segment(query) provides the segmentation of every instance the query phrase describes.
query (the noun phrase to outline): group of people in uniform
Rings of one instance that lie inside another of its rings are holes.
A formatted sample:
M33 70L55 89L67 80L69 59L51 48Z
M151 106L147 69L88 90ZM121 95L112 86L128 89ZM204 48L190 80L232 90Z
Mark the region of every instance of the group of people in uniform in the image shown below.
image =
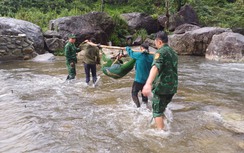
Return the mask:
M163 130L165 125L164 124L165 117L164 112L167 106L171 101L174 95L177 91L178 85L178 56L176 52L168 45L168 37L167 32L161 31L156 34L155 43L158 50L152 55L149 51L149 44L143 43L140 47L141 52L134 51L129 47L121 47L121 49L126 50L128 55L132 58L136 60L135 69L135 78L133 83L131 92L133 100L137 107L141 107L140 101L137 94L141 91L142 102L148 106L148 97L152 95L152 106L153 116L157 129ZM96 71L96 64L100 64L99 49L95 43L95 39L91 38L90 40L86 40L87 43L85 47L84 62L85 71L86 75L86 83L88 84L90 81L90 71L92 74L92 80L94 84L97 80ZM74 79L76 74L75 66L77 61L76 53L82 49L75 47L75 35L70 34L68 43L65 46L66 65L68 69L69 74L67 79Z

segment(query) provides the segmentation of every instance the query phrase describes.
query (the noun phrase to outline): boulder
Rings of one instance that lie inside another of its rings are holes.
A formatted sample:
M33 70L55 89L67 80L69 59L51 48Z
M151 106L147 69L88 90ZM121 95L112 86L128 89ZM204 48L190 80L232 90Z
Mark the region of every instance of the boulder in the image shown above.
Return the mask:
M169 24L169 29L170 31L174 31L176 28L177 27L181 25L186 23L190 24L199 25L199 21L196 13L190 5L186 5L182 7L181 7L180 11L175 14L171 16L170 15Z
M56 31L48 30L42 35L46 38L61 38L61 35Z
M38 26L32 23L26 21L10 18L4 17L0 17L0 35L13 35L17 36L19 34L26 34L27 38L31 40L34 44L33 45L35 49L36 52L41 54L45 52L44 49L44 39L41 28Z
M65 44L65 40L57 38L46 38L45 41L47 47L50 52L54 52L58 50L64 49Z
M139 36L133 41L133 45L137 46L135 45L141 45L143 42L143 38L140 36Z
M190 31L195 30L200 28L200 27L195 25L189 24L183 24L179 26L175 29L174 34L182 34L188 31Z
M143 42L146 43L150 44L148 45L154 48L156 48L155 41L149 38L145 38L147 39Z
M234 28L231 30L235 33L238 33L244 35L244 28Z
M159 23L161 27L165 28L166 27L167 17L166 15L161 15L159 16L158 17L158 23Z
M92 12L87 14L79 16L74 16L58 18L59 19L51 20L49 23L49 29L55 31L57 31L59 35L60 34L62 38L66 40L68 39L68 35L71 33L75 34L77 37L77 44L79 44L85 40L91 37L95 37L96 38L98 42L105 44L108 42L108 39L110 35L113 31L115 25L114 24L112 18L107 15L106 13L100 12Z
M144 13L127 13L125 14L121 14L121 16L127 23L130 29L134 32L137 30L141 29L145 29L146 30L148 34L154 33L160 30L160 25L158 23L157 19L153 19L151 16Z
M32 61L39 62L46 62L55 60L55 56L53 54L49 53L44 53L46 54L38 55L34 58L33 57Z
M231 31L230 29L227 29L215 27L205 27L203 28L197 29L192 31L188 31L183 34L174 34L169 36L169 44L174 50L178 52L178 54L185 55L190 55L205 56L206 50L208 46L212 39L212 36L216 34L219 34L224 32Z
M244 62L244 35L242 35L238 33L229 32L225 32L217 35L214 35L211 42L208 47L206 53L206 58L211 60L222 61L233 62L231 61L238 62Z

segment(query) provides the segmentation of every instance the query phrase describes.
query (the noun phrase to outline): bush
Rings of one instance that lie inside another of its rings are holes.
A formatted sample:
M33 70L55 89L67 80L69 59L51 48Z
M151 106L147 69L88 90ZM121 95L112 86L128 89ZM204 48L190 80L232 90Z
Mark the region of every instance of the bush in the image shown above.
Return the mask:
M133 40L134 40L138 37L140 36L141 37L143 41L147 38L148 34L146 30L144 29L139 29L141 30L137 30L135 34L133 36Z
M113 45L121 46L126 45L125 38L125 36L129 34L128 30L128 26L126 22L121 18L119 14L115 14L113 15L112 16L113 22L115 23L115 27L113 32L110 37L110 39Z

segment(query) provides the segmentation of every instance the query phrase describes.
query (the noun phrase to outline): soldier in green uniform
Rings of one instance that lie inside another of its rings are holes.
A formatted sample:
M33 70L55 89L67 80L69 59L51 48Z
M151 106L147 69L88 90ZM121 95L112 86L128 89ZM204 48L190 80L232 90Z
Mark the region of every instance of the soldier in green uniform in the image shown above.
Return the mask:
M177 71L178 63L178 58L177 54L172 48L168 46L167 41L168 43L168 37L166 33L164 32L158 32L156 36L155 42L156 46L158 49L155 54L149 76L145 85L142 92L145 96L149 96L152 90L153 96L152 101L153 115L154 121L155 119L156 127L159 129L164 129L164 117L165 119L164 113L165 109L170 101L172 100L172 98L177 91L178 83L178 75Z
M77 60L76 53L80 51L80 49L76 47L74 43L75 43L76 39L75 35L70 33L68 42L65 46L65 53L66 61L66 65L68 69L68 73L69 73L67 77L67 80L70 80L75 78L76 74L76 66Z

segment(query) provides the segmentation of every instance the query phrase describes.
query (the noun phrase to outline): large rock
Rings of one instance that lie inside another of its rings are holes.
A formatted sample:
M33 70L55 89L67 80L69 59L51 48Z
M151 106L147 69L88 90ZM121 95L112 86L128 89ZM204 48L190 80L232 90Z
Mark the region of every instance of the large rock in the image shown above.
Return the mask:
M189 24L183 24L179 26L175 29L174 34L182 34L188 31L192 31L200 28L200 27L195 25Z
M229 32L225 32L217 35L214 35L211 42L208 47L206 52L206 56L205 56L207 59L221 61L240 61L244 62L244 35L243 35L236 33Z
M57 31L47 30L48 31L44 32L43 36L46 38L61 38L61 36Z
M238 33L244 35L244 27L242 28L233 28L232 31L236 33Z
M53 52L64 49L65 44L65 40L57 38L45 38L46 45L49 51L52 52Z
M38 55L34 58L33 57L32 61L39 62L44 62L51 61L55 60L55 56L53 54L49 53L44 53L46 54Z
M168 20L166 15L161 15L159 16L158 17L158 22L161 27L165 28Z
M75 16L59 18L54 20L51 20L49 24L49 29L55 31L56 31L60 34L63 39L67 40L69 34L72 33L77 35L77 43L79 44L85 40L91 37L95 37L98 41L99 42L104 44L109 41L108 40L109 37L113 30L115 25L114 24L112 18L107 15L106 13L98 12L92 12L87 14L79 16Z
M4 17L0 17L0 35L15 35L17 36L19 34L26 34L27 38L28 38L35 43L34 44L33 43L34 49L37 53L41 53L40 54L45 52L44 49L44 40L41 28L38 26L32 23L26 21L10 18Z
M127 23L130 29L133 31L141 29L145 29L146 30L148 34L154 33L160 30L160 25L159 25L157 20L152 18L151 16L143 13L125 13L127 14L122 14L121 16Z
M174 31L176 28L177 27L181 25L186 23L191 24L198 25L199 23L199 21L196 13L190 5L186 5L182 7L181 7L180 11L175 14L171 16L170 15L169 24L169 29L170 31Z
M219 28L215 27L205 27L203 28L197 29L192 31L188 31L183 34L174 34L169 36L169 44L172 48L178 52L178 54L185 55L190 55L205 56L206 50L208 46L212 39L212 36L216 34L219 34L224 32L231 31L230 29Z

